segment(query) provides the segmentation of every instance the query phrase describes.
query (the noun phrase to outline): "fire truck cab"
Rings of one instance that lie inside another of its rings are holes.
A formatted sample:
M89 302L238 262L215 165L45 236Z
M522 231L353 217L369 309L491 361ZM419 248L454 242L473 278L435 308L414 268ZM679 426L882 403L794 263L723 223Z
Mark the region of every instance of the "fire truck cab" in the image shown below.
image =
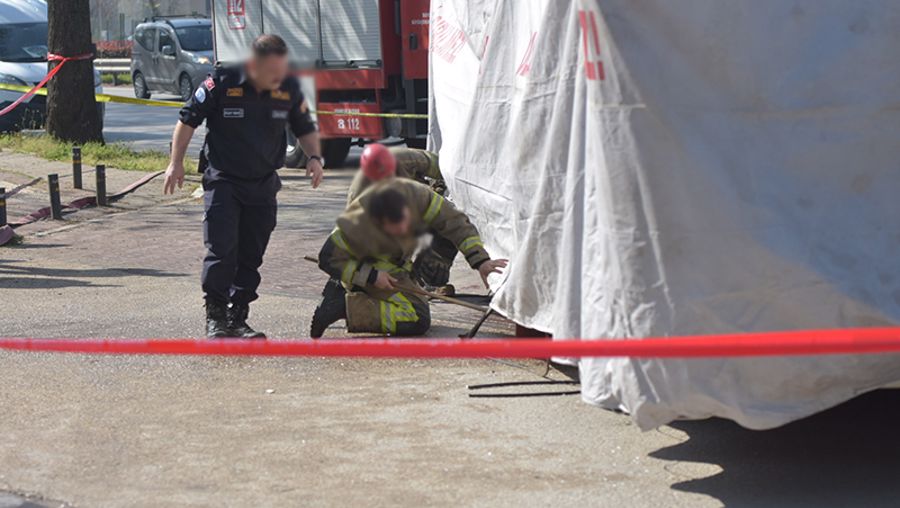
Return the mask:
M306 95L314 111L332 113L315 115L323 142L324 156L329 167L341 167L352 144L392 137L403 138L409 146L424 147L428 120L357 116L352 113L427 113L427 75L429 24L429 0L225 0L212 2L215 57L217 61L225 63L241 60L254 38L264 33L278 34L287 42ZM287 166L300 168L307 159L290 134L288 138Z

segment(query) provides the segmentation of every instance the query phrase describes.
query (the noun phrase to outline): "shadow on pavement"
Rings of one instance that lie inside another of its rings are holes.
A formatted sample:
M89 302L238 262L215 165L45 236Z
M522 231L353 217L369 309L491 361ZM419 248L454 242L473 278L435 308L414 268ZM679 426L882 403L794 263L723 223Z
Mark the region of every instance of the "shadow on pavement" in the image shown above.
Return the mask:
M12 245L5 247L14 250L22 250L43 249L62 248L71 246L68 244L37 244L24 242L14 245Z
M0 491L0 508L49 508L52 506L60 507L61 506L69 506L69 505L55 501L46 501L16 494Z
M115 286L95 284L83 279L124 277L137 276L160 277L186 277L188 274L166 272L154 269L138 268L116 268L60 269L41 267L30 267L16 266L0 259L0 288L13 289L55 289L69 287L113 287Z
M95 288L110 287L122 287L118 285L96 284L78 279L56 278L16 278L0 277L0 289L57 289L79 287L91 287Z
M674 484L673 489L712 496L729 506L900 506L900 390L882 390L867 394L818 415L770 431L750 431L730 421L718 419L675 423L670 426L688 433L688 441L653 452L651 456L664 460L718 464L724 471L713 476Z
M333 169L329 168L326 173L325 178L330 182L334 181L351 182L355 174L355 170L342 168ZM282 170L279 174L280 179L284 182L304 181L308 181L311 179L306 176L303 169L299 169L288 172Z

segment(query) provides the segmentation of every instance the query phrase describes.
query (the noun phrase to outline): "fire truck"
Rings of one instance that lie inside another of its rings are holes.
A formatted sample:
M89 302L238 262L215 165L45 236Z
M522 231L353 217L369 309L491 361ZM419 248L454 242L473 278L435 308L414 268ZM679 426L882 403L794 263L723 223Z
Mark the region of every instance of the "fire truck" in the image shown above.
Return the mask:
M428 120L358 116L351 113L427 113L427 95L429 16L429 0L213 0L212 5L214 50L217 61L225 63L238 61L244 57L252 40L263 33L277 34L287 42L305 94L315 111L333 113L316 115L323 144L323 154L329 167L339 167L344 161L352 145L392 137L402 138L409 146L424 147ZM288 167L301 167L307 160L288 131Z

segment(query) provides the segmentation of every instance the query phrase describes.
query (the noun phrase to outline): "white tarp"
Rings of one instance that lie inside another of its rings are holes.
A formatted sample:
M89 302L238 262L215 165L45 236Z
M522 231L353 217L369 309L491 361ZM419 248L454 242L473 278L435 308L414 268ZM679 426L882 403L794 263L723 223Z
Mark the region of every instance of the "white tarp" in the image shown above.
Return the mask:
M452 196L480 228L493 255L510 257L511 264L493 305L516 322L566 338L613 338L898 324L900 320L900 154L900 3L895 0L578 0L433 0L431 18L431 145L438 148ZM900 355L663 361L584 359L580 363L585 401L628 411L644 429L681 417L725 416L753 429L773 427L810 414L900 378Z

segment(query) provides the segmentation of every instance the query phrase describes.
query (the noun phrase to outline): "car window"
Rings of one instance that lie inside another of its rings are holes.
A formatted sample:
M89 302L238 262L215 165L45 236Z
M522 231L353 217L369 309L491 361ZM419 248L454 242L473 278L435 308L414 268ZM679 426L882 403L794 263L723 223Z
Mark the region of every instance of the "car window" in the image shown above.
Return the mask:
M140 46L149 51L153 51L154 41L155 29L149 28L144 28L138 30L134 37L134 39L138 42Z
M169 45L175 47L174 43L170 34L167 30L159 30L158 46L158 50L161 52L164 46Z
M211 26L207 25L199 25L197 26L188 26L176 28L175 31L182 48L187 51L212 51L212 37Z
M29 23L7 24L0 25L0 60L8 62L42 62L47 60L47 47L48 25L44 23Z

